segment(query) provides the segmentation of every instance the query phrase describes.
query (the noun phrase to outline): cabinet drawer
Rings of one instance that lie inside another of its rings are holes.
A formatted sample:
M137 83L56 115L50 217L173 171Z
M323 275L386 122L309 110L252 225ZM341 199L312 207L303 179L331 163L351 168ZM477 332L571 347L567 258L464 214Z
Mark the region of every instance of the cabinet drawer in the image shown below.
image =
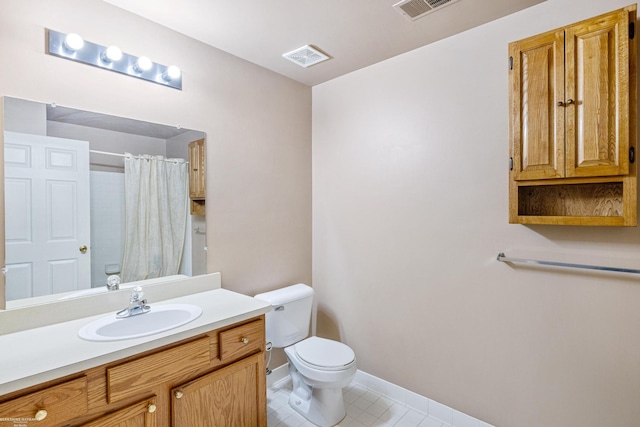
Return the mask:
M83 427L95 427L134 426L155 427L157 423L156 416L157 407L156 396L137 403L101 417L88 423L82 423Z
M22 424L36 424L40 427L59 425L86 414L88 410L87 377L82 377L61 384L44 389L4 403L0 404L0 426L12 426Z
M255 351L259 351L265 343L264 332L264 323L261 319L253 322L230 329L219 333L219 343L220 349L219 356L221 361L226 362L234 360L249 354Z
M107 368L108 398L110 403L147 391L159 384L166 383L179 376L208 366L211 360L209 338L204 337L191 342L112 367Z

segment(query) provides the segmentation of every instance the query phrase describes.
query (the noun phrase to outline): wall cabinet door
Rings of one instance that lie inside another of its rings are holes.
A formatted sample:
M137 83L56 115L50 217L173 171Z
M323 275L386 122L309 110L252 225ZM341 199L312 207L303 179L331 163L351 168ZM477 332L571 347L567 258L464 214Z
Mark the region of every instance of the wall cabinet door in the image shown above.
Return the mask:
M627 10L620 10L559 30L536 36L510 44L510 123L514 180L531 180L573 177L616 176L629 174L629 94L630 90L629 31L629 16Z
M259 377L265 375L263 364L260 359L265 357L261 352L226 367L203 376L173 389L171 393L172 421L172 427L207 427L240 426L247 427L258 426L265 427L266 423L264 406L267 404L260 386Z
M566 177L626 175L629 170L629 28L628 12L618 11L585 23L569 27L565 32L566 54L566 95L565 102L567 146Z
M206 174L205 169L205 150L204 139L194 141L188 144L189 158L189 193L191 199L205 199L205 178Z
M565 150L564 109L557 107L558 102L564 101L564 31L543 34L510 44L510 58L513 68L510 73L510 95L512 151L514 178L520 180L547 179L564 177L565 172Z

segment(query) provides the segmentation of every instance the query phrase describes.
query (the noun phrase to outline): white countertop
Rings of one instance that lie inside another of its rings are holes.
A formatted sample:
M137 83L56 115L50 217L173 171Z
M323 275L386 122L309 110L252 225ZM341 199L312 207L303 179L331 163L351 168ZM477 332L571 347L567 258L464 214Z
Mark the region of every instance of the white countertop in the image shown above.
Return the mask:
M82 326L110 313L109 311L96 315L7 334L0 336L0 396L10 392L87 369L194 336L263 314L271 310L271 305L264 301L223 289L216 289L156 302L149 300L151 306L170 303L186 303L200 306L203 310L202 315L190 323L168 331L141 338L109 342L91 342L78 338L78 331Z

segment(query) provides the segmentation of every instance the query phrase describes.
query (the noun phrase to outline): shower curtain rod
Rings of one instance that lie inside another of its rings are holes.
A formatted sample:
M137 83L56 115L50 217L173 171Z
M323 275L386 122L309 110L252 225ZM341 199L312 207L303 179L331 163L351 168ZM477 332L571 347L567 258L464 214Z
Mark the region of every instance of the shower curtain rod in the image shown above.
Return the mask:
M95 150L89 150L90 153L102 154L106 155L122 157L125 157L125 154L108 152L101 151Z
M592 265L568 263L527 259L515 258L507 257L504 253L500 252L497 256L497 261L509 263L522 263L529 264L550 266L582 269L604 271L623 273L640 274L640 270L634 269Z
M89 150L90 153L100 154L113 156L122 157L126 157L126 155L121 153L115 153L102 151L94 150ZM167 158L163 159L159 159L157 160L171 162L175 162L175 159L172 159ZM131 157L136 158L142 158L141 155L131 155ZM189 162L185 160L185 163L188 164Z

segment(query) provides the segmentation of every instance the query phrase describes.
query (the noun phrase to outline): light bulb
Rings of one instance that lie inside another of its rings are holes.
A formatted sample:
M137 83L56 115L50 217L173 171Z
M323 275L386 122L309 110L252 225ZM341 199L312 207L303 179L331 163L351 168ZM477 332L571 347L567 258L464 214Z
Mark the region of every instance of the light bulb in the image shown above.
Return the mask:
M139 57L134 67L138 72L143 72L147 71L151 69L153 65L153 63L149 58L145 56L140 56L142 57Z
M122 59L123 54L121 50L116 46L111 45L103 52L102 52L100 56L102 61L106 63L110 63Z
M74 33L71 33L65 36L64 47L69 50L73 52L74 52L80 49L84 46L84 40L78 34Z
M172 65L167 68L167 70L163 73L162 77L165 81L169 81L174 80L180 78L181 74L181 70L176 66Z

